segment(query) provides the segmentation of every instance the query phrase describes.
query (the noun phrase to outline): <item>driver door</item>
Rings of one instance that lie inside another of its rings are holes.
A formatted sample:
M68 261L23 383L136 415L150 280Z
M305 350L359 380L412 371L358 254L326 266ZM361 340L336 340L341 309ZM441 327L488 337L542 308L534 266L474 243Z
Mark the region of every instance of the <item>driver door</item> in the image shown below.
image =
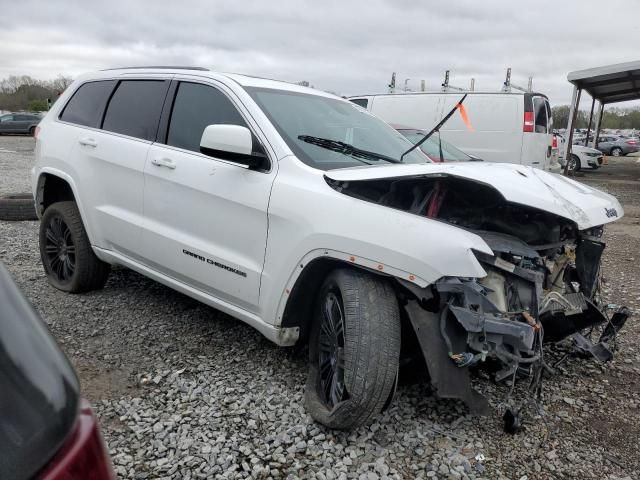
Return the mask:
M212 85L187 81L176 81L170 90L167 105L172 106L165 132L160 132L158 142L151 146L145 168L143 241L148 261L153 268L194 288L244 309L257 313L260 283L267 239L267 211L270 193L276 170L274 163L269 171L252 170L233 162L200 153L200 140L206 126L214 124L229 124L250 127L245 118L223 90Z

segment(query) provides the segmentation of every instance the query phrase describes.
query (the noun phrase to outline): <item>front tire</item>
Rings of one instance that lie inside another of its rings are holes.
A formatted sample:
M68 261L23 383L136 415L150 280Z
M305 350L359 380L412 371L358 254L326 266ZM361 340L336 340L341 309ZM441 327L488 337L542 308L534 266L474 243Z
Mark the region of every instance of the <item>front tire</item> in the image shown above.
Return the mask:
M45 211L40 224L39 240L41 257L44 269L50 283L57 289L72 293L79 293L102 288L106 282L110 269L110 265L98 259L92 249L81 219L76 203L71 201L53 203Z
M367 423L384 408L395 386L399 363L401 326L398 303L393 289L389 283L371 274L355 270L339 269L329 275L320 290L316 302L309 348L310 364L305 396L307 410L316 421L330 428L341 429L351 429Z
M617 157L622 156L622 149L618 147L616 147L611 150L611 155Z
M571 155L569 162L568 171L571 172L575 172L579 171L581 167L580 162L580 160L576 155L572 154Z

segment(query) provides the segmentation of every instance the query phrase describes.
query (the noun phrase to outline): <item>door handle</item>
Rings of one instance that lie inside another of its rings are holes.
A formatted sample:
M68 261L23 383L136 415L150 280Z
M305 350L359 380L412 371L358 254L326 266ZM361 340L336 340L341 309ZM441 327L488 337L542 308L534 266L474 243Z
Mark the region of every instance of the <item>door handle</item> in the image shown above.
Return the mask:
M152 159L152 164L161 167L165 167L171 169L175 169L176 165L174 161L168 158L156 158Z
M95 147L97 147L98 144L97 143L93 138L88 138L87 137L79 139L79 143L84 146Z

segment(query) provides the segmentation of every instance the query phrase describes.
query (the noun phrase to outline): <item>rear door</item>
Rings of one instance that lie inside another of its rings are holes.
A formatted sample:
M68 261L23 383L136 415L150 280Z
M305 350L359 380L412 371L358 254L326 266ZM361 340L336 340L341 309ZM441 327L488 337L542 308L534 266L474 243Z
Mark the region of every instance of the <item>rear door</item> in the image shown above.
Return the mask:
M612 146L612 138L608 136L600 136L598 140L598 143L596 148L604 153L605 153L609 154Z
M242 106L224 85L191 81L185 78L171 88L167 105L172 109L164 113L158 142L151 147L145 170L144 212L145 216L143 239L149 264L162 273L226 302L257 313L260 283L267 239L267 210L271 188L276 172L276 165L272 162L270 171L252 170L219 156L209 156L200 152L200 139L206 126L214 124L228 124L246 126L254 133L254 149L260 149L255 126Z
M15 114L16 131L20 133L28 133L29 129L33 124L33 118L31 115L21 114Z
M89 92L85 108L90 109L92 104L97 106L97 115L88 122L95 127L76 126L76 141L72 155L76 172L76 181L86 215L85 220L93 234L93 241L96 246L118 252L131 258L141 258L144 250L141 235L141 225L143 218L144 166L150 146L155 139L162 107L170 81L162 78L141 78L102 82L93 82L94 93ZM61 120L74 121L74 98L81 94L85 83L74 96L61 115ZM95 102L89 102L92 96L96 97Z
M524 94L525 112L525 124L523 130L522 155L522 164L542 169L548 170L551 161L552 151L552 127L551 110L547 98L542 95L538 95ZM529 128L531 120L533 123L533 128Z

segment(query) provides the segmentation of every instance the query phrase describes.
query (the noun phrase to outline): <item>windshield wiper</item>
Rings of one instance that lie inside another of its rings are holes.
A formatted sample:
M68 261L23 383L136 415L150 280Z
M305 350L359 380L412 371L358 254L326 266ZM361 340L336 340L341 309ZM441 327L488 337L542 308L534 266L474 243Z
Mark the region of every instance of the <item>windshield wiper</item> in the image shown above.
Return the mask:
M401 155L400 160L401 162L405 155L406 155L421 145L444 125L448 120L455 112L467 97L467 94L464 94L460 101L456 103L456 104L453 108L438 124L419 141Z
M312 136L306 135L299 135L297 138L305 142L333 151L353 156L357 158L379 160L383 160L392 163L402 163L398 160L381 154L360 149L347 143L335 140Z

